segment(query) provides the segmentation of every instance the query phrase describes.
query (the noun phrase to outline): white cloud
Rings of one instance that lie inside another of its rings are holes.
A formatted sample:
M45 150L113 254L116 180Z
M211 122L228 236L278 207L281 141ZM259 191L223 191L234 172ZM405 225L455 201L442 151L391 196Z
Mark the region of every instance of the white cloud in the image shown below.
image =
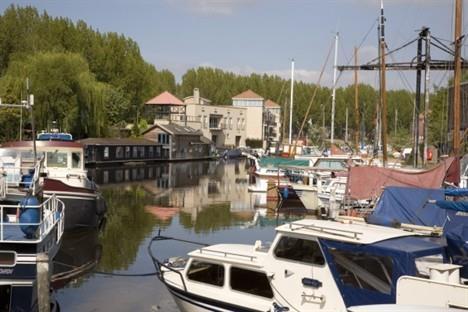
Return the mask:
M234 11L240 7L246 6L256 0L166 0L168 3L182 7L196 13L202 14L213 15L231 15Z

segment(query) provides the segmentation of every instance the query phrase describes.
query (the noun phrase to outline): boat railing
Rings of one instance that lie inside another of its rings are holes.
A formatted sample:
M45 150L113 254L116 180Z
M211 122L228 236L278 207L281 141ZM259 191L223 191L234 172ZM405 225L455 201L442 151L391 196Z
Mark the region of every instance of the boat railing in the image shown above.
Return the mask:
M232 252L215 250L206 248L201 248L197 251L201 254L206 253L204 252L212 253L216 254L221 255L224 257L228 257L230 256L244 258L249 260L252 262L258 258L256 256L248 255L241 254Z
M290 231L304 230L308 230L336 236L344 237L356 240L360 240L360 235L364 234L361 232L349 230L336 228L322 226L310 224L305 224L294 222L289 223L289 225Z
M164 262L159 260L153 253L152 246L154 242L171 240L180 242L185 243L197 245L207 247L208 244L192 241L170 237L163 236L158 233L158 235L154 236L151 240L148 246L148 252L151 258L156 269L158 278L166 285L167 282L164 276L164 271L161 269L163 268L174 273L178 275L182 283L185 292L187 290L186 284L183 276L181 272L167 264L167 261Z
M33 243L42 241L57 224L57 241L59 241L64 231L64 203L53 194L50 198L38 205L32 205L19 203L15 205L10 205L0 204L0 242L18 242ZM21 214L29 214L29 216L23 218ZM37 222L34 221L36 215L38 218ZM36 209L40 213L35 213Z
M0 172L2 179L0 182L0 198L3 193L7 195L15 189L21 188L24 189L30 189L32 192L32 194L36 194L39 189L40 185L39 181L40 175L43 165L44 157L43 159L38 160L34 166L5 166L5 165L0 168Z

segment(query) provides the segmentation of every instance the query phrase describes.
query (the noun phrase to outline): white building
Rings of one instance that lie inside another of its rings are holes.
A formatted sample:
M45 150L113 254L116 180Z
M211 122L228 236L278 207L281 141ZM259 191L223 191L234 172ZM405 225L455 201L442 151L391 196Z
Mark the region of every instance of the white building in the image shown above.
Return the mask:
M271 101L267 101L267 106L264 106L264 99L253 91L248 90L232 98L233 105L211 105L211 100L201 97L198 88L195 88L192 96L185 97L183 103L170 93L166 92L145 103L155 114L155 123L172 123L193 128L201 131L204 137L210 139L217 148L228 148L246 146L246 140L259 141L263 147L270 146L272 142L279 142L279 133L281 110L279 105Z
M246 124L246 139L248 140L263 141L264 137L263 130L263 114L264 98L249 89L237 95L232 98L232 107L245 108L247 112Z
M198 88L194 88L194 95L184 98L184 103L186 107L187 125L194 128L201 130L204 136L208 138L219 148L245 146L246 134L247 112L244 108L225 105L212 105L210 100L200 97Z
M271 144L275 144L280 142L281 120L281 109L280 105L276 103L271 100L267 100L264 105L264 132L266 141Z

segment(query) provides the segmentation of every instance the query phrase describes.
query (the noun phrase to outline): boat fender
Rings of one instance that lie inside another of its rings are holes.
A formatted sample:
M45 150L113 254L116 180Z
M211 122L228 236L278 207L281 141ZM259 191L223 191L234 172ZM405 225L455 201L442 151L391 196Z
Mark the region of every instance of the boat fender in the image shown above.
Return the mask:
M289 190L288 187L284 187L283 190L283 194L282 194L284 199L287 199L289 194Z
M33 238L39 225L28 225L31 223L39 223L40 217L40 208L36 207L32 208L31 206L38 206L40 205L39 201L36 197L32 196L28 196L20 201L20 210L19 221L21 230L25 234L28 239Z

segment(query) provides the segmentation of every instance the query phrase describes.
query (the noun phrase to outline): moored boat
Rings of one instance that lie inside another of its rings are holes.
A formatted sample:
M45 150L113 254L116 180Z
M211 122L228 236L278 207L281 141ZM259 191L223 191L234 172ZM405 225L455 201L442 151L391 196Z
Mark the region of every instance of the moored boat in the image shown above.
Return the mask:
M65 220L65 230L80 227L98 227L103 219L106 209L105 202L95 183L87 177L87 172L84 167L84 160L83 145L70 141L53 141L36 141L36 154L38 159L43 158L43 166L39 173L39 187L42 191L44 198L49 198L56 194L57 198L63 201L67 209ZM35 174L34 168L33 141L18 141L3 144L0 150L0 165L8 169L8 176L18 181L11 187L19 187L22 180L30 179L31 174Z
M38 283L36 279L38 275L38 261L45 261L39 259L39 254L47 253L48 267L52 267L52 260L59 248L64 227L64 203L54 195L42 201L31 193L21 198L14 194L10 197L8 193L0 200L0 311L38 311ZM58 308L54 304L52 308Z
M154 257L150 244L149 249L158 272L158 277L169 290L181 311L316 311L345 311L352 306L379 304L406 304L429 305L437 308L468 307L468 286L462 284L457 273L460 267L447 263L444 240L404 230L348 221L333 221L305 219L277 227L277 235L270 247L258 241L253 245L229 244L206 245L189 253L187 258L172 258L163 262ZM429 291L436 293L440 290L444 298L433 297L424 304L425 294ZM157 236L151 242L172 238ZM438 279L441 275L452 276L446 279ZM415 294L410 290L417 288L419 292Z

